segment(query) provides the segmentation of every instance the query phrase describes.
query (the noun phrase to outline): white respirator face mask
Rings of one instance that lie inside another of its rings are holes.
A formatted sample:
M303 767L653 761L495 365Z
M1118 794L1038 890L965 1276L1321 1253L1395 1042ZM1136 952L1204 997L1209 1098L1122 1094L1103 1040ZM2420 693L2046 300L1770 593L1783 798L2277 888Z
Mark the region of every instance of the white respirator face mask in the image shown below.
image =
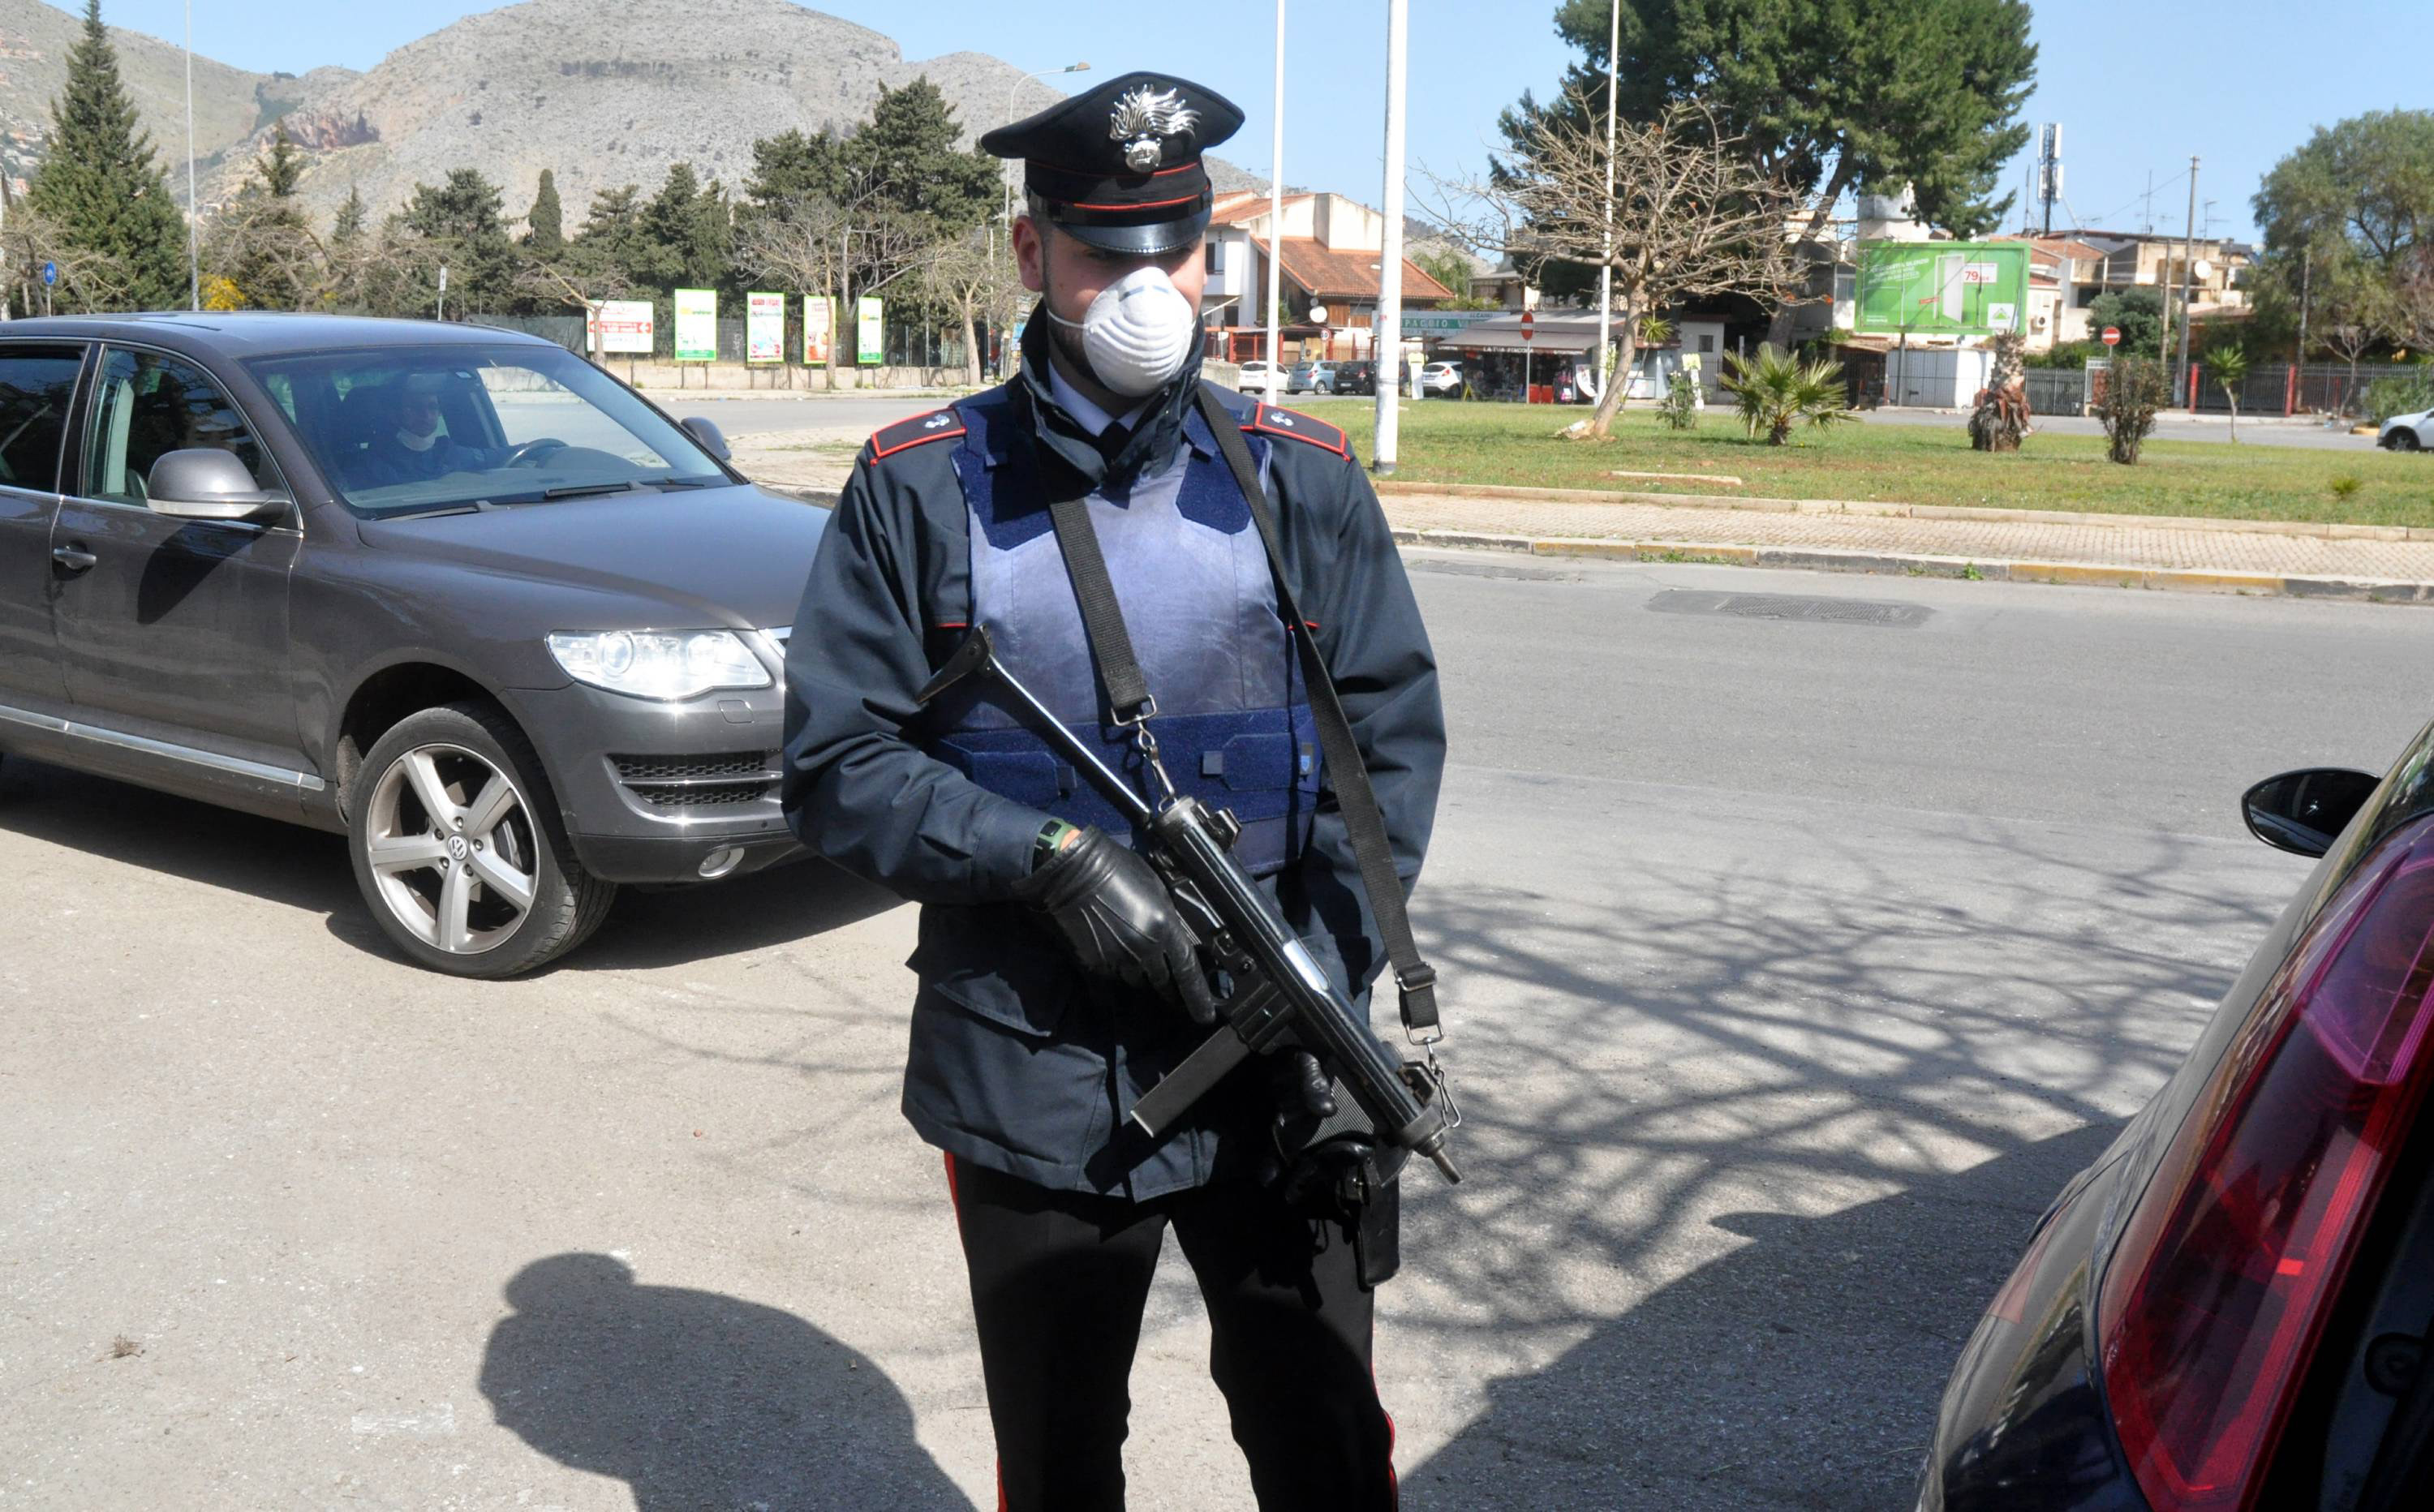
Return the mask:
M1093 374L1107 389L1129 399L1148 397L1174 380L1185 368L1199 332L1197 313L1162 269L1142 265L1101 291L1078 324L1048 311L1053 322L1082 331L1084 348Z

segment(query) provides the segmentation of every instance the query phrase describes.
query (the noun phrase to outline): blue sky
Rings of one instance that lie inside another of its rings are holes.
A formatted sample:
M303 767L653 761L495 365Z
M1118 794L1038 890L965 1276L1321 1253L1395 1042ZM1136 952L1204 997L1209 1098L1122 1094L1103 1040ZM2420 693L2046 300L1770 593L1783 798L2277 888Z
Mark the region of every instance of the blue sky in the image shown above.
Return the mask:
M2250 198L2261 175L2317 126L2371 109L2434 107L2422 9L2391 44L2376 40L2411 8L2399 1L2323 0L2302 7L2251 0L2156 6L2096 0L2042 0L2033 7L2040 80L2026 118L2065 124L2065 190L2081 222L2136 229L2151 171L2156 225L2178 231L2185 217L2188 156L2203 157L2199 189L2218 234L2251 234ZM1159 10L1138 0L831 0L818 8L893 36L913 59L969 48L1040 70L1085 59L1102 75L1135 67L1175 68L1237 100L1250 120L1224 155L1264 174L1270 156L1273 6L1257 0ZM1549 89L1568 60L1541 0L1411 0L1411 161L1448 172L1482 162L1497 111L1526 88ZM1286 178L1290 183L1334 189L1376 204L1381 185L1384 0L1288 0ZM291 0L194 0L197 50L246 69L300 71L327 62L367 69L389 50L488 5L440 0L411 8ZM105 0L106 20L177 41L182 25L180 0ZM2007 177L2006 188L2024 180L2025 158Z

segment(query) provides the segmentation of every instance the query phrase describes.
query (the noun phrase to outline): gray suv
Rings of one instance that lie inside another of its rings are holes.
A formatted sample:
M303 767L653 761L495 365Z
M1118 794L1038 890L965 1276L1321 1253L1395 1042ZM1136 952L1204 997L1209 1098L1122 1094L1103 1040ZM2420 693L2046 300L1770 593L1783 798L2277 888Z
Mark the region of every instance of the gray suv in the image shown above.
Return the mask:
M0 325L0 750L348 835L358 884L382 928L415 961L459 976L502 977L533 968L579 943L601 922L618 884L695 882L747 872L798 853L778 807L783 645L827 512L756 489L725 463L726 445L706 420L674 421L616 381L552 343L486 328L290 314L212 314L30 319Z

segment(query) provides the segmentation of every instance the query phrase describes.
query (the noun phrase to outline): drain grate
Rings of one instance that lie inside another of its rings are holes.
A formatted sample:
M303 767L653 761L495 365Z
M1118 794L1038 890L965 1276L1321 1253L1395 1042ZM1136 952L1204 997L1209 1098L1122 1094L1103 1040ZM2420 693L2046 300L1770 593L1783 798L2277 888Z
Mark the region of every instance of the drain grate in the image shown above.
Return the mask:
M1678 589L1660 592L1650 601L1648 608L1661 612L1724 615L1740 618L1808 622L1863 624L1911 628L1925 622L1933 612L1925 605L1797 595L1740 593Z

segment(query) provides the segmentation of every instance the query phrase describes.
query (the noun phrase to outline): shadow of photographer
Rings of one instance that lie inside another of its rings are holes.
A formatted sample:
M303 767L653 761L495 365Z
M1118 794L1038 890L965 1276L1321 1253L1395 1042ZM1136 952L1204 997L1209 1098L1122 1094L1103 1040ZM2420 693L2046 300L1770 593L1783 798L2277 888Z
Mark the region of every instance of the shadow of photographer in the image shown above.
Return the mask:
M565 1252L528 1264L505 1287L514 1314L494 1327L478 1383L499 1423L563 1465L628 1482L639 1512L763 1506L774 1512L862 1512L868 1508L968 1509L971 1504L915 1439L913 1413L893 1382L867 1358L791 1313L712 1292L636 1283L631 1268L607 1254Z

